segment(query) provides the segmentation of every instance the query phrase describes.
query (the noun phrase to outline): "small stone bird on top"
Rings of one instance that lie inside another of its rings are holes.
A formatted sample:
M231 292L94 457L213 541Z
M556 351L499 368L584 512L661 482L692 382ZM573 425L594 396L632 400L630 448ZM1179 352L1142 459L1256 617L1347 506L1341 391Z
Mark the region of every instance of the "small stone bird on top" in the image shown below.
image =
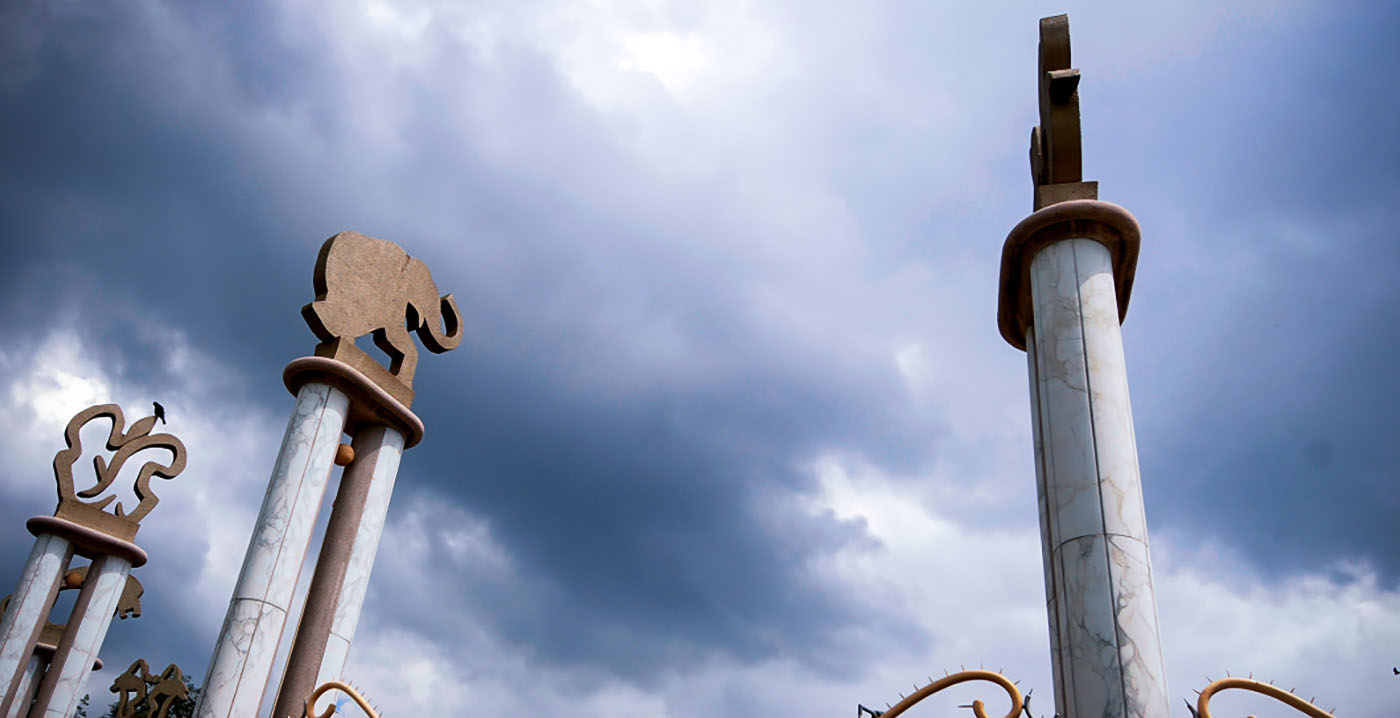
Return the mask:
M154 416L161 421L162 425L166 423L164 407L158 402L153 402L154 412Z

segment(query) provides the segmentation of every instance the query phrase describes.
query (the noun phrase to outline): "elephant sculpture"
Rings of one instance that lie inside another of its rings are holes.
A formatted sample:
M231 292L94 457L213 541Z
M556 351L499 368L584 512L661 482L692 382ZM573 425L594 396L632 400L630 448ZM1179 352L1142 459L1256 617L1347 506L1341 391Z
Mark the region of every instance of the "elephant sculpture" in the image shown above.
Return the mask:
M314 272L315 301L302 308L303 317L321 342L316 354L346 360L364 371L365 365L354 358L366 356L354 346L355 338L372 333L374 343L390 357L388 372L409 390L416 367L418 352L408 332L415 330L426 349L438 354L456 348L461 342L460 312L451 293L439 296L426 264L411 256L395 243L349 231L330 237L321 247Z

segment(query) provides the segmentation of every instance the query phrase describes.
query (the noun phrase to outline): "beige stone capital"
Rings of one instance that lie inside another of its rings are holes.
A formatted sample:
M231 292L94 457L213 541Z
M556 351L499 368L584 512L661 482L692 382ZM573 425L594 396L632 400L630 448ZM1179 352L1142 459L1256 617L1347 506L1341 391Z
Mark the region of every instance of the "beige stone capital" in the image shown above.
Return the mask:
M1083 238L1098 241L1107 247L1112 260L1120 322L1125 318L1134 278L1140 242L1140 227L1131 213L1115 204L1089 199L1075 199L1052 204L1029 215L1010 232L1004 244L1001 262L998 308L998 326L1004 339L1017 349L1026 350L1026 331L1034 322L1031 294L1030 268L1035 255L1043 248L1061 240Z
M315 356L295 359L286 366L283 373L284 384L294 396L303 385L314 382L328 384L346 393L350 401L345 431L353 436L359 428L368 425L381 425L393 428L405 436L404 449L410 448L420 441L424 433L424 424L408 407L356 368L337 359Z
M130 562L132 568L140 567L149 561L147 553L134 543L116 537L99 530L56 516L36 516L27 521L26 528L36 537L47 534L55 535L68 541L74 545L76 553L91 559L106 555L117 556Z

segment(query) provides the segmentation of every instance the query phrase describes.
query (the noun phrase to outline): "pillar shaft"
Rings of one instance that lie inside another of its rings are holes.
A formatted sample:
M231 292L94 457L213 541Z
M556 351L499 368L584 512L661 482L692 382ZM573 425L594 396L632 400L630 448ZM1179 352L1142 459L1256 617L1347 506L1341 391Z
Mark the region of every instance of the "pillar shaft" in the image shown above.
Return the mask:
M370 426L358 431L353 441L355 459L343 472L336 500L330 516L301 618L289 653L285 672L272 716L281 718L302 715L306 699L315 688L347 582L353 583L352 594L357 588L361 601L369 567L354 564L353 557L372 489L376 482L383 486L383 465L390 464L396 473L402 437L397 431L383 426ZM387 508L387 496L383 496L383 508ZM382 514L377 523L382 526ZM392 485L392 474L387 481Z
M94 663L103 643L131 569L131 562L124 557L105 555L95 559L90 566L69 620L40 686L29 714L30 718L68 718L76 710Z
M349 398L341 391L323 383L309 383L301 385L236 587L208 669L195 715L201 718L249 718L258 714L298 579L346 420Z
M404 448L405 439L403 434L391 428L384 428L378 447L378 453L364 511L354 541L344 581L336 606L331 632L316 680L317 685L342 678L349 649L354 637L380 541Z
M69 540L50 534L44 534L37 537L7 610L0 622L0 678L6 691L0 699L0 715L11 715L13 704L21 698L17 695L36 641L58 594L61 579L73 556L74 548Z
M20 681L16 689L15 698L11 703L4 714L4 718L24 718L28 713L44 671L48 663L47 658L33 653L27 662Z
M1083 238L1059 241L1037 252L1030 269L1034 322L1026 337L1030 374L1049 619L1055 671L1057 713L1068 718L1168 718L1168 708L1137 458L1119 323L1120 318L1110 253L1102 243Z

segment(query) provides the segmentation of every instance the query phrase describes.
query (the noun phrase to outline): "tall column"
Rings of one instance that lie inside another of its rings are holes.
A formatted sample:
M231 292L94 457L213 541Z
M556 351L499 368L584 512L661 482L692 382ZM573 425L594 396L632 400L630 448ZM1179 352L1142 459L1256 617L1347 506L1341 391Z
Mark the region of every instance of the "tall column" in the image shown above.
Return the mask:
M1037 414L1032 421L1040 450L1037 475L1049 568L1048 601L1058 676L1057 711L1066 716L1167 716L1168 709L1140 482L1110 254L1102 243L1078 237L1050 245L1037 254L1030 267L1035 324L1026 337Z
M65 538L51 534L38 536L21 575L19 583L0 622L0 680L6 688L0 704L0 715L9 716L21 698L18 694L36 641L58 594L62 577L74 554L74 545Z
M397 431L386 427L380 441L365 507L354 541L342 587L337 601L330 635L315 683L319 686L327 681L342 679L349 649L354 637L387 514L404 446L404 436Z
M66 718L73 714L83 693L86 681L114 616L132 564L127 558L115 555L102 555L92 562L68 623L40 686L29 714L30 718Z
M1034 211L1010 232L1002 251L998 324L1004 340L1027 353L1056 713L1067 718L1167 718L1169 711L1120 327L1129 304L1141 233L1134 216L1119 206L1098 201L1098 183L1083 181L1078 87L1081 71L1072 68L1067 15L1041 18L1038 75L1040 125L1032 130L1030 148Z
M301 716L306 699L318 685L317 678L326 654L344 585L349 581L361 586L367 579L368 565L354 565L352 552L355 547L373 483L384 475L380 464L391 464L396 472L402 437L399 432L385 426L368 426L357 431L352 443L354 458L343 472L336 500L330 516L301 618L288 657L284 676L272 715L276 717ZM381 453L388 461L380 462Z
M273 665L275 656L346 419L349 400L343 391L322 383L306 383L296 393L296 401L237 583L207 672L195 714L203 718L251 718L257 714Z

